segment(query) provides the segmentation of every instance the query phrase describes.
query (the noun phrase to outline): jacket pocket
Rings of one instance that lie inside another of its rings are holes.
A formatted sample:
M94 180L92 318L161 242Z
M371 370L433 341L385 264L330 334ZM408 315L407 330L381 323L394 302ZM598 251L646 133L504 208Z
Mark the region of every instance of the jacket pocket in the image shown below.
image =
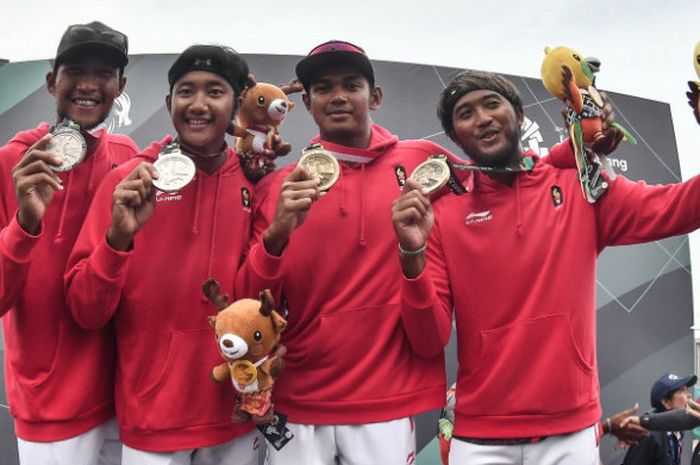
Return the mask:
M229 421L235 395L231 382L216 383L211 380L210 373L214 366L222 361L217 349L212 328L205 328L191 331L174 331L171 336L167 356L156 374L137 396L136 403L127 407L133 428L143 430L166 430Z
M568 318L564 313L555 313L536 318L520 321L502 327L481 331L481 349L477 367L467 380L466 395L460 406L463 414L491 416L508 415L535 415L557 413L575 409L590 402L594 390L595 376L593 368L582 356L573 338Z
M27 384L34 389L39 388L47 382L52 376L52 374L56 372L58 363L65 357L64 352L62 348L65 344L66 334L68 330L66 322L62 321L58 323L58 332L55 349L53 353L53 358L49 370L34 377L30 380L27 380Z
M323 315L318 330L313 334L314 342L310 344L307 359L312 361L308 367L313 367L314 376L308 376L309 382L306 388L325 392L325 399L362 399L379 397L395 391L391 384L398 383L405 374L400 373L408 367L407 344L401 344L402 334L398 325L399 311L397 304L364 306Z
M48 370L39 372L29 376L22 372L23 367L14 362L16 382L7 387L16 403L15 413L22 418L61 420L78 417L87 413L96 408L110 405L113 399L114 345L110 329L98 330L84 330L69 321L58 321L56 344L52 354L48 348L38 347L52 356Z

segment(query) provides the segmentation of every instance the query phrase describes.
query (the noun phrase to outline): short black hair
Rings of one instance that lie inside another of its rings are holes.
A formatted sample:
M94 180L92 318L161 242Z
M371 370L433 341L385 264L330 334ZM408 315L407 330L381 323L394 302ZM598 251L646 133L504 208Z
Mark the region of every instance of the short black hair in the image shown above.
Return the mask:
M437 107L437 115L446 134L451 135L454 131L454 127L452 117L452 113L457 102L466 94L472 91L481 90L491 90L501 95L512 104L516 111L522 112L522 101L516 87L508 80L502 76L495 73L471 70L467 70L459 73L446 87L442 92L439 99Z

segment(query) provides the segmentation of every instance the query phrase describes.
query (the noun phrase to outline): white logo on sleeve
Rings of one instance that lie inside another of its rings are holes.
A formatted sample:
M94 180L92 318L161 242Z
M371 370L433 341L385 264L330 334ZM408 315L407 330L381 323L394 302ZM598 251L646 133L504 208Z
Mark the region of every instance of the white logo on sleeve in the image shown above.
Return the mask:
M485 211L479 212L473 212L467 215L465 220L465 224L470 225L475 223L479 223L489 221L493 219L493 216L489 210Z

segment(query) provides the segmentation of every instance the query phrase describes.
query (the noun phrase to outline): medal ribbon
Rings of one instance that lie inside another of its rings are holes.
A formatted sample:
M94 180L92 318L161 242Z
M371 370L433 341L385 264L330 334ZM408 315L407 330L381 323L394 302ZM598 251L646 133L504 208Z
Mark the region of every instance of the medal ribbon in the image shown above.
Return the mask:
M49 128L49 132L53 132L58 129L65 127L79 131L81 131L81 127L76 123L66 118L64 118L59 124L53 125ZM106 124L103 122L95 127L89 130L85 130L84 132L94 137L99 138L103 135L107 128Z
M430 158L440 158L446 162L450 170L450 177L447 183L451 191L457 195L461 195L469 191L467 190L456 176L455 170L466 171L475 171L499 173L507 173L528 172L533 170L536 162L535 158L528 156L522 157L518 165L514 166L497 167L455 163L451 161L443 154L431 156Z
M307 147L301 152L303 153L310 150L317 149L321 149L325 150L330 153L338 160L351 163L366 164L372 162L375 158L354 154L350 154L332 151L324 148L321 143L317 143Z
M182 152L189 155L193 155L200 158L215 158L227 154L227 146L224 142L224 147L221 151L211 154L204 154L191 149L185 145L180 143L177 137L173 139L173 144L168 145L177 144Z
M163 146L159 152L159 156L162 155L170 154L176 152L180 152L180 145L176 137L170 144Z

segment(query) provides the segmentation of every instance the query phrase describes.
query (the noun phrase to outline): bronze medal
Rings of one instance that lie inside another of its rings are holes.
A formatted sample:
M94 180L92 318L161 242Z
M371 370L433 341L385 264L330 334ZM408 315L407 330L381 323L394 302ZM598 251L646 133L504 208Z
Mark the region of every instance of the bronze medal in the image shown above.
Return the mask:
M254 364L247 360L236 360L231 365L231 376L239 385L244 386L254 383L257 379L257 369Z
M61 159L61 164L57 166L50 165L50 168L58 172L64 172L69 171L79 164L85 157L87 145L85 140L80 131L71 126L63 126L55 129L52 133L52 137L47 146L46 150L55 154Z
M340 167L336 158L328 151L319 146L313 146L303 152L301 159L299 161L299 165L304 167L308 171L312 178L319 178L320 182L319 187L320 191L325 191L331 188L334 183L338 180L340 172Z
M423 189L427 189L427 194L430 194L439 190L447 183L450 177L450 169L445 160L441 158L431 158L422 163L415 168L410 177L419 183Z

